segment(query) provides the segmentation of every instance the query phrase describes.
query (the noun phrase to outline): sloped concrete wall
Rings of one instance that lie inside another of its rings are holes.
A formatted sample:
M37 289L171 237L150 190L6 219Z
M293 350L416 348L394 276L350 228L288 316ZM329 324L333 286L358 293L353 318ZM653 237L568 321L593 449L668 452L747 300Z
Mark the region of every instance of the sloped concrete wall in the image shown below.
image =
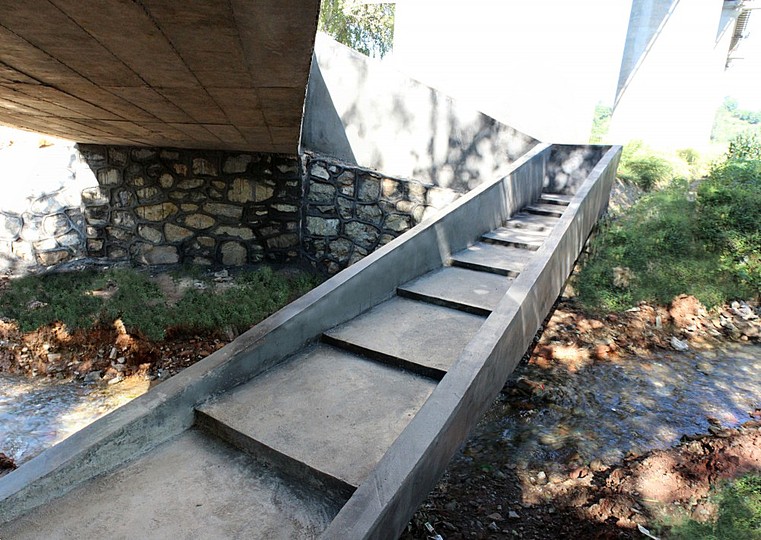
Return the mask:
M323 34L318 34L307 93L302 132L302 149L332 156L349 164L381 171L385 174L403 178L413 178L424 183L465 192L483 183L508 172L510 164L537 144L536 140L473 109L458 103L442 93L402 74L385 63L366 57L340 44Z

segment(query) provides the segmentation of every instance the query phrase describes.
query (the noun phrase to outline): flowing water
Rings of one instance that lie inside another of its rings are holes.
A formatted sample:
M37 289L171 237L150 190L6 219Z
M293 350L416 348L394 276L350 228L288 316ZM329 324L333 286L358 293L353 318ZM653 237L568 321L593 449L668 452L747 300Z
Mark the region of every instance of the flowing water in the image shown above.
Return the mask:
M710 417L728 428L748 420L748 412L761 406L761 346L726 345L721 352L662 353L649 359L636 358L594 364L576 373L523 364L513 373L512 382L524 377L540 387L530 395L517 391L504 393L500 402L475 432L479 440L505 446L517 463L527 466L581 459L588 462L596 458L611 464L629 453L673 446L684 435L708 432ZM109 386L2 376L0 380L0 449L20 464L107 413L146 391L150 383L134 378Z
M554 462L559 464L581 459L585 463L597 459L609 464L618 461L630 452L639 454L649 450L674 446L683 436L709 432L709 427L732 427L751 419L748 413L761 406L761 346L730 345L717 352L659 353L648 359L636 358L594 364L573 374L561 369L543 369L535 365L522 364L511 377L512 382L522 378L531 380L532 392L520 392L521 383L510 383L513 390L503 393L498 404L477 430L476 437L482 442L495 441L512 454L515 462L523 467L532 467Z
M58 381L47 379L31 379L0 374L0 450L20 464L34 457L45 449L57 443L116 408L145 392L150 383L134 377L110 386Z

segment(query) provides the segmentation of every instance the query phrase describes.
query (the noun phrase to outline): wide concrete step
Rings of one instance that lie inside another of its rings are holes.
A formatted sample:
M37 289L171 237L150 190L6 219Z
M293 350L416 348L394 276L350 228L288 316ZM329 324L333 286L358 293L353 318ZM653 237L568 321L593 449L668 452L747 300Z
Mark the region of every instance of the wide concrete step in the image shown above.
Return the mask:
M478 242L472 246L453 255L451 259L453 265L484 272L489 272L510 277L515 277L521 273L533 255L531 251L511 246L496 245L490 243Z
M561 217L565 209L565 207L557 204L535 203L524 208L524 212L525 211L532 214L550 216Z
M442 267L404 284L397 289L397 295L404 297L431 303L479 315L488 316L505 294L514 279L490 273L474 271L466 268L450 267Z
M541 203L562 205L563 206L568 206L572 198L572 195L565 195L549 193L542 193L539 200Z
M519 212L511 217L505 224L506 227L513 228L528 229L538 231L543 231L549 233L558 221L558 218L554 216L549 216L532 214L523 212Z
M13 522L0 526L2 539L26 540L55 539L182 539L243 538L259 540L315 538L328 525L348 499L327 489L317 490L298 479L285 474L217 439L193 428L160 445L125 466L74 489L62 497Z
M357 487L365 478L424 403L437 384L432 380L349 353L324 344L320 344L299 354L249 382L197 408L198 423L205 428L249 452L273 461L278 468L298 476L307 476L311 472L322 478L333 479L348 486Z
M334 345L398 366L435 379L440 379L452 365L466 345L483 323L484 317L445 307L398 297L394 297L357 317L324 333L323 340Z
M549 230L540 231L531 229L508 227L500 227L482 235L482 240L488 243L493 243L517 247L530 250L537 250L543 243L549 234Z

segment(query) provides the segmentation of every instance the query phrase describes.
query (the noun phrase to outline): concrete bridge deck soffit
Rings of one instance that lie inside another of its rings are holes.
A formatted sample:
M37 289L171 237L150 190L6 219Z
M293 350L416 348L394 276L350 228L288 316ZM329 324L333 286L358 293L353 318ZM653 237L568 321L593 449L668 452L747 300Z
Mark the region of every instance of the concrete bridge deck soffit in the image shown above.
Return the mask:
M319 0L259 0L253 3L241 0L57 0L0 0L0 123L88 143L295 153L298 147L300 126L319 10Z

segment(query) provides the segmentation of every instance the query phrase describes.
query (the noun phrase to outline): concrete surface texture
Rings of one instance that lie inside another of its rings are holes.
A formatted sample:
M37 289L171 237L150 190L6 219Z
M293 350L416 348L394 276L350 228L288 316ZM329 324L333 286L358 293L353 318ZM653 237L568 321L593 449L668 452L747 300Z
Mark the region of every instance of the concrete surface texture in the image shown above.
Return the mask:
M482 243L503 253L521 252L524 265L513 281L493 282L500 260L481 261L481 270L462 273L456 281L465 301L437 294L434 286L416 299L394 297L394 292L434 283L470 244L490 229L508 225L516 210L538 199L548 153L543 149L519 165L510 176L462 197L446 213L419 226L323 284L205 360L159 386L142 398L91 426L90 434L74 435L67 451L79 445L79 453L72 456L53 448L0 480L0 520L0 537L32 537L52 530L62 538L96 537L108 515L117 537L139 520L138 533L150 537L251 537L396 538L473 424L490 403L525 350L554 301L607 197L620 148L611 148L570 201L537 250ZM493 296L509 285L499 301L492 297L489 317L473 315L466 303L487 282ZM130 457L112 456L99 450L124 439L135 450ZM68 493L57 499L42 489L57 477L69 482ZM141 496L145 494L171 498L168 515ZM100 473L91 470L72 482L78 466L99 461ZM449 361L434 372L429 363L441 356ZM285 524L277 530L270 518L279 511ZM123 501L124 514L114 512L114 501ZM313 344L320 336L331 343ZM27 518L20 514L38 506ZM160 432L163 440L150 446ZM207 500L196 500L208 491Z
M162 0L131 1L127 0L38 0L27 2L5 2L0 20L0 123L90 143L297 153L300 125L320 1L270 0L254 2L218 0L184 3Z
M499 177L509 169L511 163L538 142L534 139L481 113L475 107L459 103L440 91L425 85L399 72L394 65L368 58L336 42L325 35L318 33L305 109L302 144L305 149L330 155L350 163L379 170L390 175L417 179L425 183L465 192L488 179Z

